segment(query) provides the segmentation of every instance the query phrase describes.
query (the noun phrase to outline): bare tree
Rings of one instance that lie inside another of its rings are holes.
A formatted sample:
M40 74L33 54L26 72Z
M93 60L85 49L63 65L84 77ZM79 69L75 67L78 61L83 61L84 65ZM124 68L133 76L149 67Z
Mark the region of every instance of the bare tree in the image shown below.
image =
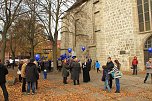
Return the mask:
M65 12L71 5L71 4L75 2L75 0L44 0L42 1L40 0L36 3L38 3L39 7L36 11L36 14L38 18L39 18L45 29L45 33L48 38L48 40L50 40L53 46L53 55L52 53L53 58L54 64L53 64L56 69L57 66L57 62L56 64L57 58L57 45L58 35L60 31L62 28L60 23L61 21L61 19L65 13Z
M3 23L2 34L2 42L1 53L1 57L2 63L4 63L5 57L6 41L6 39L7 33L10 27L14 21L21 13L19 11L21 10L21 6L20 6L22 2L22 0L1 0L0 3L0 21L4 22Z
M33 57L34 59L34 50L37 45L42 42L47 41L44 39L46 39L43 33L44 33L43 25L35 21L34 26L34 33L32 32L31 34L31 31L33 27L30 26L33 24L31 20L31 16L23 15L25 16L20 17L14 24L11 28L12 30L10 34L10 39L9 37L10 43L10 48L12 52L12 58L14 54L15 57L15 51L13 50L16 50L21 53L22 52L26 52L30 53L32 59ZM31 51L32 49L33 55L32 57ZM16 48L17 45L17 48L20 48L18 49L16 49Z

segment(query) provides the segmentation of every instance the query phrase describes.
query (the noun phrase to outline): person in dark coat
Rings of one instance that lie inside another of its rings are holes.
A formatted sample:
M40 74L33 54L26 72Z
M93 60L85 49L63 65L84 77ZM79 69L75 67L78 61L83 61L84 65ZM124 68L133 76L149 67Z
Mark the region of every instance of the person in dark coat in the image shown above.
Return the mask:
M26 69L26 73L25 71L26 75L26 81L28 85L27 86L27 93L30 94L31 84L32 86L32 94L36 93L35 92L35 84L39 75L37 69L35 62L34 64L34 59L31 59L29 63L27 64Z
M106 66L102 66L103 70L102 80L104 83L104 90L108 90L108 92L111 92L111 90L109 86L109 82L108 84L109 80L108 68Z
M64 84L67 84L67 78L69 75L69 70L68 72L69 66L67 63L67 60L64 60L62 67L62 71L63 81Z
M77 85L79 85L79 76L81 68L80 67L80 63L78 63L78 59L76 57L73 62L71 64L71 76L74 83L74 85L76 85L76 81L77 81Z
M5 101L9 101L8 94L5 83L6 83L6 75L8 74L8 70L7 69L1 62L1 59L0 61L0 85L2 89Z
M47 69L48 73L49 71L49 61L45 61L44 64L44 68Z
M44 61L41 61L40 65L41 67L41 71L44 71Z
M36 81L36 91L38 88L38 84L39 76L41 72L40 67L39 69L38 62L36 61L34 61L35 65L36 63L37 71L39 74Z
M92 59L90 58L87 60L89 71L91 70Z
M109 72L113 70L114 66L114 64L111 59L111 57L108 57L108 61L106 65L106 67L107 67ZM109 76L109 85L111 89L112 87L112 80L114 79L110 73Z
M89 63L85 61L86 62L82 63L83 76L83 82L89 82L90 81L90 77L89 70L90 72Z

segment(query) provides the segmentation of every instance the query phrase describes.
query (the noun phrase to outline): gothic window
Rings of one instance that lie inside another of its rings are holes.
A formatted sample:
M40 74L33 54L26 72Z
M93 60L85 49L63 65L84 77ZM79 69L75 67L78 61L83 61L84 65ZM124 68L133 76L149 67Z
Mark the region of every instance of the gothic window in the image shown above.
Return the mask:
M151 19L152 15L152 0L137 0L138 13L139 23L139 30L140 32L147 31L151 30L151 25L152 27L151 23L152 25L151 21L152 17Z
M152 36L150 37L149 37L147 41L145 43L145 49L147 49L151 47L152 47Z

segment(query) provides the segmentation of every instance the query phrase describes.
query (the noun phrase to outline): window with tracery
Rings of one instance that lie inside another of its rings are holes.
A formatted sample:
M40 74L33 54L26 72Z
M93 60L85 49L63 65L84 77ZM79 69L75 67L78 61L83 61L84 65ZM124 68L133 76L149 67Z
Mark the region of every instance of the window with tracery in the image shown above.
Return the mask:
M152 0L137 0L138 13L139 23L139 31L142 32L151 30L152 22Z
M150 37L149 37L147 41L145 43L145 49L147 49L151 47L152 47L152 36Z

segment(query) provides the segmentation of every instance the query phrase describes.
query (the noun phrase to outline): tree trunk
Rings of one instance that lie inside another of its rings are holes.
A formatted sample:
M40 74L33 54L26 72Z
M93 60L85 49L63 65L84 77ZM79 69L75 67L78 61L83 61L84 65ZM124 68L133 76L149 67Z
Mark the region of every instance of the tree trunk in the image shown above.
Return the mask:
M11 33L10 35L10 48L11 50L13 63L14 63L15 59L15 43L16 45L15 40L13 44L13 37L15 39ZM13 46L14 43L14 48ZM13 65L14 65L15 64L13 64Z
M53 48L52 46L53 49L53 53L52 51L53 55L52 53L53 59L53 65L56 70L57 68L57 42L55 42L57 41L53 42Z
M15 61L15 52L12 52L12 60Z
M5 61L5 56L6 44L6 36L7 30L5 28L4 31L2 33L2 42L1 55L1 61L4 65Z
M32 41L31 46L31 58L34 59L34 46Z
M13 70L15 66L15 52L12 51L12 55L13 65Z

